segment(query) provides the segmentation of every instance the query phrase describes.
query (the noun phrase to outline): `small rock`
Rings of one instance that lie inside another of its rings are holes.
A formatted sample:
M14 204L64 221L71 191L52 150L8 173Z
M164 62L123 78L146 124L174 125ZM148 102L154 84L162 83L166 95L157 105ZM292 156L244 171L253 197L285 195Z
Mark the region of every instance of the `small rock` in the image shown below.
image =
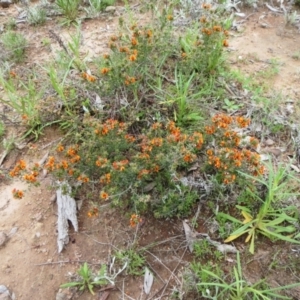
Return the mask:
M279 157L282 153L283 152L279 149L273 148L269 149L266 149L265 152L271 154L272 154L276 157Z
M275 143L272 139L268 139L265 141L265 145L267 146L271 146L275 144Z
M116 11L116 7L114 6L108 6L105 8L105 12L112 13L114 13Z
M8 8L12 3L11 1L5 0L0 0L0 7L4 8Z
M67 290L62 290L60 289L56 295L56 298L54 299L59 300L68 300L72 299L72 295L73 296L71 292Z
M4 232L0 232L0 248L4 246L8 239L8 237Z
M2 285L0 285L0 300L15 300L15 294L13 293L11 294L7 288L6 286Z

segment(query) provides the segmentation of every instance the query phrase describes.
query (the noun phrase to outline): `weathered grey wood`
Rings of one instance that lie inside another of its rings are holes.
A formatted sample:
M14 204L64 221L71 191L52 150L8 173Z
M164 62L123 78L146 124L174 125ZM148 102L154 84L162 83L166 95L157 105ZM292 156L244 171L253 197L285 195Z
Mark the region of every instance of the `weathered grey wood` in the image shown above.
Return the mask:
M57 196L58 216L57 226L58 228L58 239L57 237L58 251L59 253L63 250L64 246L69 243L68 226L68 220L71 222L76 232L78 231L78 222L76 212L76 201L71 196L71 189L70 185L66 182L58 182L58 188L56 192Z

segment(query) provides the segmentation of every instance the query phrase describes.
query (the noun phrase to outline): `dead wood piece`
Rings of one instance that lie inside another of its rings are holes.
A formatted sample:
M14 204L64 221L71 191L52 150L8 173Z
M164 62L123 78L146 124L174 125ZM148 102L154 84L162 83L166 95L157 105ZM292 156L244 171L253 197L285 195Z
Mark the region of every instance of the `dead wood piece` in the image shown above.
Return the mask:
M76 201L70 196L71 192L71 186L66 182L58 182L58 188L56 192L57 196L58 216L57 226L58 228L58 236L57 240L58 248L58 252L60 253L65 245L69 243L68 226L68 220L71 222L76 232L78 231L78 222L76 212Z

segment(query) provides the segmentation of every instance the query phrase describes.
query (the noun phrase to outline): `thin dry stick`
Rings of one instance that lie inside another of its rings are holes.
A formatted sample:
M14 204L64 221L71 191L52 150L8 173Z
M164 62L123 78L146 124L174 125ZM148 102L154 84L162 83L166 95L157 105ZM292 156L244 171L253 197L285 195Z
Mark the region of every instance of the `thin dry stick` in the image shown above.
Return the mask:
M173 275L174 275L175 278L177 282L180 282L176 275L174 274L172 270L171 270L163 263L162 262L159 258L149 251L147 250L144 251L148 253L151 255L163 266Z
M110 243L106 243L100 242L88 235L89 234L84 233L84 235L88 236L90 238L95 242L102 245L110 246L117 250L118 251L120 250L115 246Z
M181 263L182 259L184 256L187 250L187 246L186 248L182 255L180 260L174 269L167 282L161 294L160 298L162 298L168 285L169 285L169 283L172 277L173 274L178 281L180 280L175 276L175 274L174 273L178 267Z
M122 291L119 287L115 287L122 293L122 299L125 300L124 296L125 296L129 299L133 300L137 300L133 298L128 295L124 292L124 280L123 278Z
M151 270L152 271L158 276L161 281L165 284L165 282L161 276L159 274L153 267L154 266L150 265L150 264L147 260L147 264L148 266Z
M66 261L61 261L51 262L36 264L34 264L34 266L38 266L51 265L57 264L70 263L87 263L91 265L102 265L102 263L92 263L84 261L72 261L68 260Z

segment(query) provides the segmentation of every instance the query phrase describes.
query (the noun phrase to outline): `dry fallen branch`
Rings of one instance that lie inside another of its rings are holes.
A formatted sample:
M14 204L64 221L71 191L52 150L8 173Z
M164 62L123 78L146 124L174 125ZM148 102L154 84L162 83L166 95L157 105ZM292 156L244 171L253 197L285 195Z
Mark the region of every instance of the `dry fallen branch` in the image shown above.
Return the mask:
M76 232L78 231L78 224L76 212L76 201L70 196L71 192L71 186L66 182L58 182L58 188L56 192L57 196L58 216L57 226L58 228L58 236L57 240L58 248L58 252L60 253L65 245L68 244L69 240L68 229L69 225L68 224L68 220L71 222Z

